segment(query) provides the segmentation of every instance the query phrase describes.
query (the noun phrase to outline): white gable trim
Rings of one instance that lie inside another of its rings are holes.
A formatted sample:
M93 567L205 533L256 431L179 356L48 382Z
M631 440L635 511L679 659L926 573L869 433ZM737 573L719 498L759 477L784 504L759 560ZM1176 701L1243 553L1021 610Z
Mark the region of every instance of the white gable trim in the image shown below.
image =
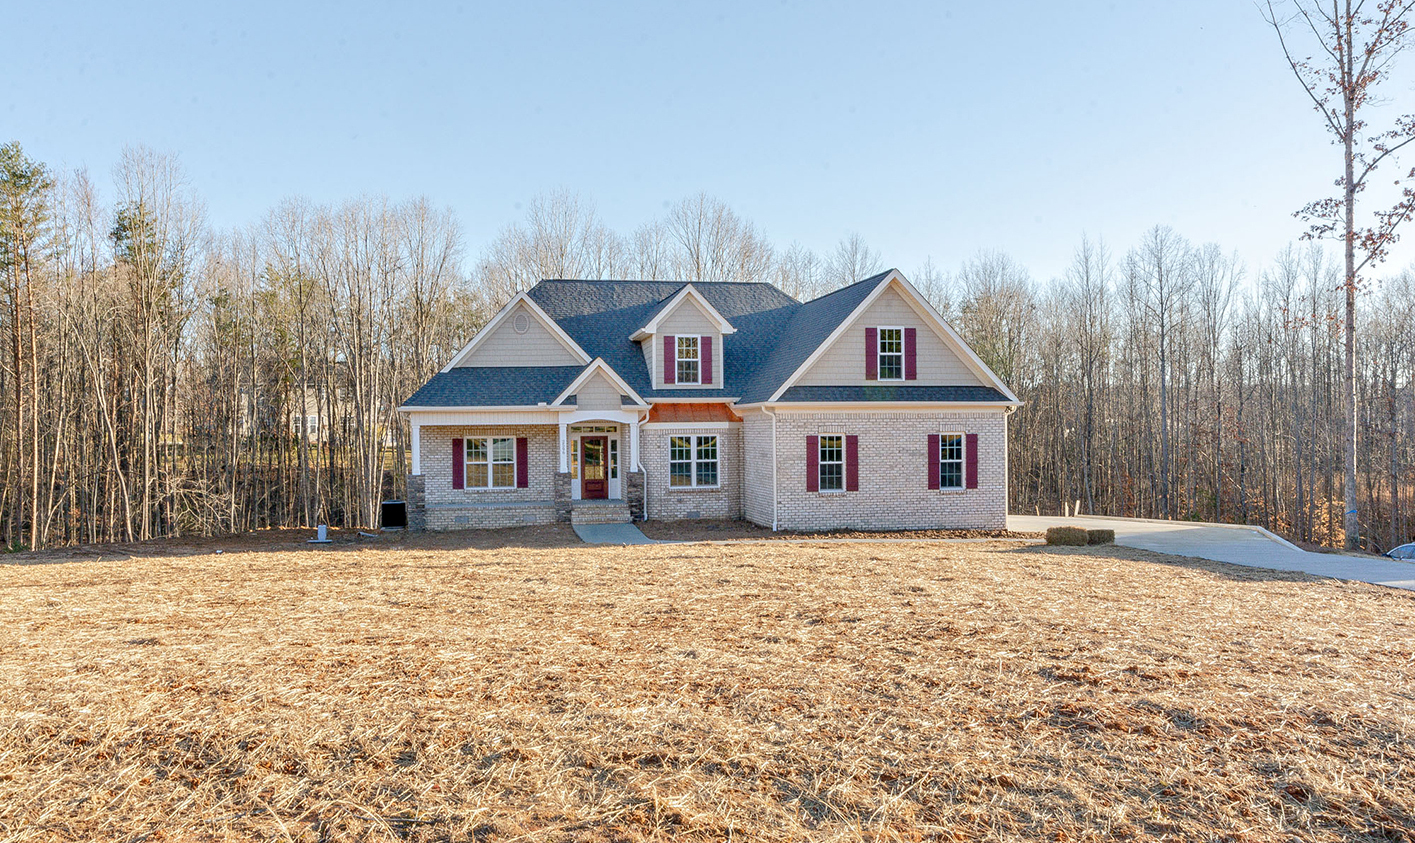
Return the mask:
M472 353L478 345L497 328L518 305L524 303L543 323L550 332L570 353L578 358L581 364L588 364L591 359L587 353L525 292L521 292L502 308L441 371L445 373L456 367Z
M603 373L622 393L632 398L641 409L648 406L647 402L620 377L602 358L596 358L589 366L551 402L552 406L559 405L571 395L575 394L597 373Z
M630 335L631 341L639 341L658 332L659 325L664 319L678 308L684 300L689 299L712 321L719 332L725 335L735 333L735 327L712 306L708 300L689 283L682 288L649 322Z
M1000 378L989 368L943 318L898 270L892 270L830 335L808 357L764 403L775 402L808 371L831 346L849 331L861 316L892 284L902 292L907 303L951 345L963 361L985 384L998 390L1011 402L1022 403Z

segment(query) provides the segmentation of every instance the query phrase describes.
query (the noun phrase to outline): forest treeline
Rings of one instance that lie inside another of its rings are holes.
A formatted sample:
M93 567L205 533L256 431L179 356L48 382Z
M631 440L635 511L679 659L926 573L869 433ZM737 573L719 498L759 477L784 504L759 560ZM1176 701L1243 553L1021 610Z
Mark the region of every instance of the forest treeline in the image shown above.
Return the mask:
M54 172L12 143L0 149L0 532L10 548L233 532L275 526L374 526L380 499L401 496L409 439L396 408L514 294L543 278L616 278L773 282L797 298L809 299L884 268L880 254L854 235L827 254L778 244L715 198L690 196L633 232L613 232L586 201L568 192L542 196L478 254L469 254L457 218L425 201L366 197L331 206L289 199L245 229L215 231L175 159L140 147L125 150L109 184L100 185L84 171ZM1039 282L1003 252L982 252L947 270L933 263L901 268L1026 403L1009 423L1012 511L1059 513L1067 506L1102 514L1258 523L1300 540L1339 545L1343 538L1340 432L1341 272L1319 245L1300 244L1254 266L1215 244L1194 244L1158 226L1122 250L1083 240L1063 277ZM1362 289L1359 355L1360 517L1364 544L1379 549L1410 539L1411 471L1415 453L1415 279L1406 270Z

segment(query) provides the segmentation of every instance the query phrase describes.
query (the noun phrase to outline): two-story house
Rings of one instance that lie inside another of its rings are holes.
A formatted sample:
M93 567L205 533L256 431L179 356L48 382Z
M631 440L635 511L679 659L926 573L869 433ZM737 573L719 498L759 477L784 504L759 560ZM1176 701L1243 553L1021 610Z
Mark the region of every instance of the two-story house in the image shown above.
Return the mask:
M571 280L545 280L513 299L437 374L400 408L410 420L413 447L408 492L411 525L445 529L640 519L741 518L776 529L1006 528L1007 417L1021 402L898 271L891 270L803 304L768 284Z

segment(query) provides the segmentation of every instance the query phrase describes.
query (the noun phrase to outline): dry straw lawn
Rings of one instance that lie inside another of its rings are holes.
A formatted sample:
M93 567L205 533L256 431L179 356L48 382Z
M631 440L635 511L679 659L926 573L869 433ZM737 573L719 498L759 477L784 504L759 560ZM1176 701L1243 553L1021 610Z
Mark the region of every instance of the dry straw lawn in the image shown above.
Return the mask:
M1415 594L1209 565L1184 565L1126 549L1050 549L1009 544L759 544L627 548L394 546L287 549L0 567L0 840L362 840L935 839L1410 840L1415 822Z

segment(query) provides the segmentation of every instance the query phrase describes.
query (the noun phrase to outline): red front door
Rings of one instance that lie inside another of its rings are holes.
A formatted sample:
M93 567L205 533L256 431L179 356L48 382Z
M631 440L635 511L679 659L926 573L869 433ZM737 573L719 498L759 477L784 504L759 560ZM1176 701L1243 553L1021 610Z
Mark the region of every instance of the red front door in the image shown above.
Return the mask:
M607 499L608 493L607 467L608 455L608 436L587 436L581 438L581 457L582 461L581 484L581 498L586 499Z

